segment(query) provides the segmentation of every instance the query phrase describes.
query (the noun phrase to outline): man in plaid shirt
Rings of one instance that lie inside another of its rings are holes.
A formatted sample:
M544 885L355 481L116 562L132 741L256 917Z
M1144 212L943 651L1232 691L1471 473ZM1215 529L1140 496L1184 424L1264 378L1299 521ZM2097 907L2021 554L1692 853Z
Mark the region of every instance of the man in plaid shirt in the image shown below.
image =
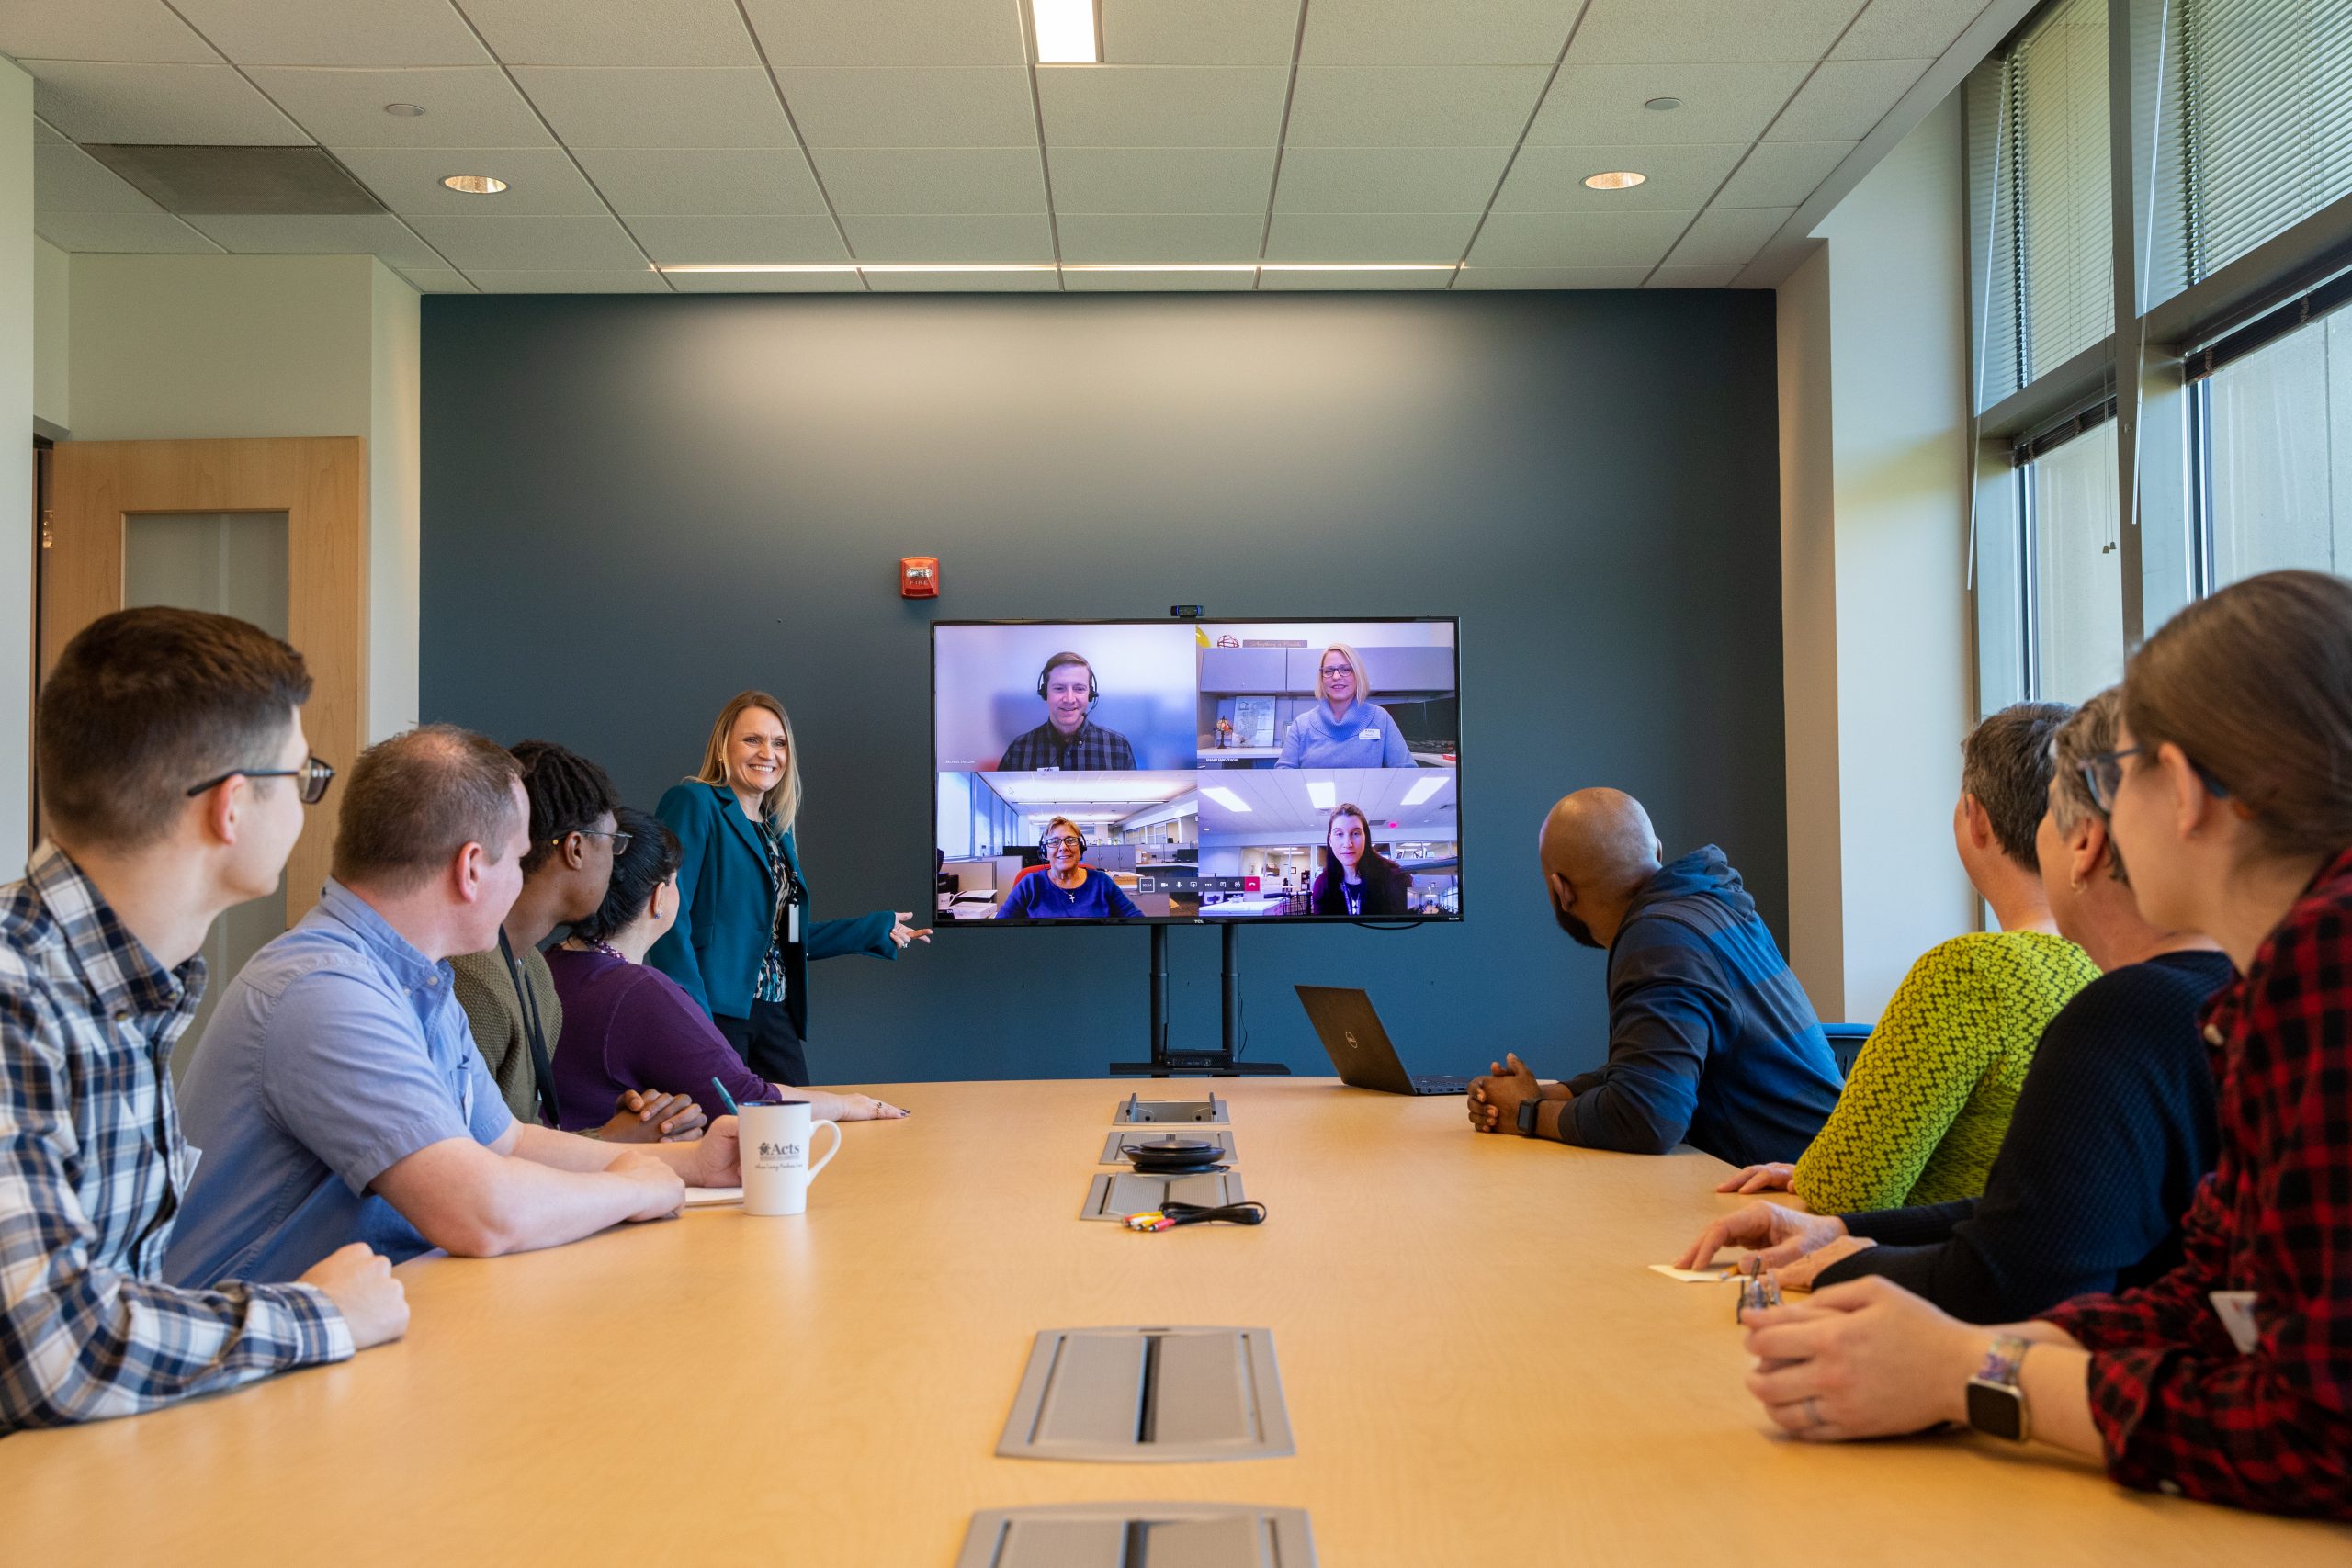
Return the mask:
M1046 702L1047 721L1012 739L998 765L1001 772L1021 772L1052 770L1131 771L1136 768L1132 746L1126 736L1095 726L1088 716L1098 694L1092 670L1082 654L1066 651L1055 654L1041 671L1037 693Z
M405 1330L407 1303L385 1260L362 1247L346 1247L293 1283L185 1291L160 1283L161 1265L198 1153L184 1144L167 1065L206 983L199 946L220 911L273 890L311 802L333 773L309 756L297 709L311 687L299 653L244 622L195 612L142 608L103 617L73 639L43 688L37 719L40 786L55 839L35 852L24 880L0 889L0 1432L132 1414L297 1367L342 1359Z

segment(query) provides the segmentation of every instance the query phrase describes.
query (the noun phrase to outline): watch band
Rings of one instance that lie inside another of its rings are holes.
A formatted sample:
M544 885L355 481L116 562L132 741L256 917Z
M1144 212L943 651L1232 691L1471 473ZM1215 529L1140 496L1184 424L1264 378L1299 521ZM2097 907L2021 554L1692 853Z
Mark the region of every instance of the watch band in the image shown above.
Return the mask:
M2031 1342L2013 1334L2000 1334L1992 1341L1975 1376L1975 1381L2013 1388L2017 1386L2021 1361Z
M1540 1095L1521 1101L1517 1113L1517 1129L1521 1136L1532 1137L1537 1136L1540 1125L1539 1118L1542 1100Z
M2001 1334L1993 1340L1976 1374L1969 1379L1965 1393L1968 1425L1973 1429L2011 1441L2024 1442L2031 1436L2030 1416L2019 1381L2021 1361L2032 1343L2014 1334Z

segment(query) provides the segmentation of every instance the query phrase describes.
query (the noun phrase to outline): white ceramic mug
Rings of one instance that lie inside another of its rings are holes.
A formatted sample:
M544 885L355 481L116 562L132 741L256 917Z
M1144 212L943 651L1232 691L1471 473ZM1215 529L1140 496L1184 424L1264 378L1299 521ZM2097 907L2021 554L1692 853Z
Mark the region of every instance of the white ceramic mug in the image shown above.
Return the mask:
M808 1187L820 1171L841 1151L842 1131L834 1121L814 1118L809 1101L788 1100L742 1106L739 1112L740 1156L746 1213L754 1215L794 1215L805 1213ZM823 1157L812 1164L808 1158L815 1130L831 1127L835 1138Z

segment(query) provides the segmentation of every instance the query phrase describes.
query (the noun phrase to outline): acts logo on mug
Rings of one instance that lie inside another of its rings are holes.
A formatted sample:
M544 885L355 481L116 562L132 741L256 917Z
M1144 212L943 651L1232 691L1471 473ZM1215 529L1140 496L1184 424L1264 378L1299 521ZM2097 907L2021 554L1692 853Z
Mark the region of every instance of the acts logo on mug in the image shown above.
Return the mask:
M831 1121L814 1118L808 1101L742 1105L738 1117L747 1157L741 1159L745 1213L756 1215L788 1215L805 1213L808 1185L839 1152L842 1134ZM812 1167L808 1158L817 1127L832 1128L833 1145Z

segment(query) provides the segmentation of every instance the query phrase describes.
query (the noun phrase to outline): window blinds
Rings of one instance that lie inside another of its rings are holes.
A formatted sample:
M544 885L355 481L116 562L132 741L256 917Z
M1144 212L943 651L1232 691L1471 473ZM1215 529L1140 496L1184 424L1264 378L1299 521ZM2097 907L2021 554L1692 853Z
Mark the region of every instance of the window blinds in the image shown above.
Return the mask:
M2007 62L2013 254L2019 386L2108 337L2114 330L2112 204L2109 148L2108 15L2105 0L2064 0L2013 48Z
M2187 167L2186 243L2190 280L2205 277L2352 190L2352 0L2181 0L2182 139Z

